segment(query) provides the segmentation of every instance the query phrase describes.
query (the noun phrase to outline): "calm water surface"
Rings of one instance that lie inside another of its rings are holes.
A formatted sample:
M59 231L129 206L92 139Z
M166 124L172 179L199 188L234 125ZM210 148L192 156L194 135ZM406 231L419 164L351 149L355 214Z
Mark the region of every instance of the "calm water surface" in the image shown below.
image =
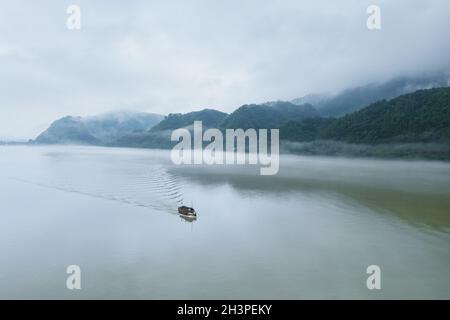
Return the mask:
M170 298L174 299L217 298L277 299L324 298L450 298L450 164L441 162L361 160L313 157L283 156L278 176L258 176L259 168L245 166L201 167L175 166L171 164L168 151L65 146L61 147L0 147L0 298ZM380 265L382 272L382 290L371 291L366 288L366 267L373 264ZM82 271L82 290L66 290L66 266L78 264ZM194 223L183 220L175 213L179 203L193 204L200 215Z

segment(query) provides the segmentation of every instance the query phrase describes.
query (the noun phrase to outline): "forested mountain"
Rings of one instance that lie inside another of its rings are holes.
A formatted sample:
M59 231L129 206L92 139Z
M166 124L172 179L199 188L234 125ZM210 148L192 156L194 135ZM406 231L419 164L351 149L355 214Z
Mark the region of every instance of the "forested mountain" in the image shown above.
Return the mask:
M318 117L319 114L312 105L308 104L301 105L297 105L287 102L277 102L270 105L257 105L255 104L242 106L229 115L221 124L221 128L240 128L244 129L253 128L257 129L264 128L268 129L273 128L277 128L290 121L300 120L308 118Z
M150 130L131 133L122 137L116 141L115 141L113 145L128 147L157 148L171 148L176 142L171 142L171 134L173 130L180 128L186 128L191 131L192 129L194 121L202 121L203 129L220 127L221 124L228 115L228 114L212 109L202 109L204 110L181 114L170 114Z
M222 112L212 109L202 109L204 110L192 112L184 114L176 113L178 114L170 114L163 120L158 124L152 128L152 131L171 130L188 126L192 125L194 121L202 121L203 126L208 127L219 127L228 115L227 113Z
M389 101L384 100L375 103L354 113L345 116L332 123L323 132L323 137L329 139L340 140L352 143L366 143L370 144L392 142L404 143L409 142L450 142L450 87L415 91L414 93L404 95Z
M448 77L444 74L434 74L418 77L399 77L386 82L371 84L354 88L347 89L335 95L329 94L311 94L301 98L295 99L291 102L298 104L310 103L319 111L321 116L328 117L338 117L365 107L374 102L385 99L387 100L422 89L449 86Z
M324 130L328 128L328 127L337 120L334 118L322 118L318 117L314 118L305 119L301 121L290 121L282 126L280 129L280 139L293 141L300 142L307 142L316 140L322 138L324 134Z
M300 148L284 148L288 151L311 154L334 154L351 155L364 156L407 156L443 159L450 159L450 87L423 89L388 100L381 100L341 117L321 117L316 109L310 104L297 105L292 103L279 101L260 105L255 104L242 106L229 115L220 111L209 109L181 114L170 114L165 117L160 115L141 113L117 113L94 117L65 117L56 121L44 132L38 136L34 143L66 143L147 148L170 148L176 143L170 140L172 131L179 128L186 128L192 131L194 121L202 121L204 128L234 129L241 128L268 129L279 128L282 147L296 142L303 144ZM372 147L383 145L382 150ZM368 152L366 146L372 146Z
M91 144L93 145L106 144L111 143L124 136L133 132L147 130L151 128L163 119L162 115L137 112L117 112L91 117L77 117L67 116L53 122L48 129L39 135L34 142L47 144L68 143Z
M76 143L85 144L97 144L101 141L95 137L90 133L81 117L77 117L67 116L53 122L47 130L42 133L35 139L35 143L42 144Z
M287 140L296 141L331 140L365 144L396 143L431 142L450 143L450 88L446 87L418 91L398 97L389 101L383 100L372 104L367 107L337 119L333 118L327 119L322 118L316 119L309 119L298 122L290 122L281 128L281 137Z

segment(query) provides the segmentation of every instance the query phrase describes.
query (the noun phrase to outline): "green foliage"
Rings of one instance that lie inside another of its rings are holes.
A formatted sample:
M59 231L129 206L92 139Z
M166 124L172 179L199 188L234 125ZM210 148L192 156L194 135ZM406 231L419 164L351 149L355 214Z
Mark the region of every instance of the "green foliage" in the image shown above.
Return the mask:
M67 116L53 122L47 130L42 133L36 138L35 143L51 144L62 143L88 144L97 145L107 145L126 135L139 131L148 130L162 119L161 115L145 113L123 111L92 117L88 117L84 118Z
M439 87L443 87L447 86L447 76L444 74L434 74L421 77L401 77L379 84L375 84L354 88L348 89L334 96L317 97L317 95L312 95L305 97L304 101L309 101L310 98L313 104L322 116L331 117L339 117L367 106L377 101L385 99L388 100L404 94L410 93L422 88Z
M372 144L392 142L400 143L413 142L437 142L450 141L450 87L415 91L417 92L401 96L389 101L384 100L375 103L365 108L333 121L321 134L319 138L343 141L353 143L363 143Z
M331 118L309 118L303 120L299 122L291 121L287 123L280 128L280 139L293 141L304 142L312 141L320 138L326 128L335 120Z
M298 121L307 118L317 117L318 113L311 104L297 105L287 102L277 102L269 106L267 105L245 105L239 108L227 117L221 125L222 128L230 128L235 129L239 128L244 129L252 128L257 129L266 129L277 128L290 121Z
M450 143L450 87L415 91L414 93L404 95L389 101L384 100L374 103L367 107L337 119L329 118L306 119L298 122L290 122L280 128L280 137L285 140L304 142L312 141L321 139L363 144L436 142L434 143Z
M52 123L52 125L45 131L38 136L36 140L37 143L53 144L60 143L70 143L93 144L97 144L99 143L98 139L93 136L85 125L83 121L78 117L74 117L68 116L60 119Z
M205 109L200 111L192 112L185 114L169 114L165 119L151 129L153 132L165 130L172 130L192 125L196 121L202 121L203 126L208 127L218 127L227 116L227 114L216 110L210 109Z
M301 152L316 154L342 154L376 156L415 157L420 156L436 159L448 159L449 149L441 146L450 146L450 87L445 87L418 91L403 95L389 101L383 100L374 103L362 109L338 118L319 118L317 112L311 104L298 105L280 101L262 105L244 105L229 115L222 112L210 109L184 114L171 114L155 126L148 130L158 120L156 115L124 115L85 119L72 117L66 117L56 121L36 139L36 143L73 143L96 144L115 146L155 148L170 148L175 143L170 141L170 134L172 130L183 127L190 127L197 120L201 120L204 127L254 129L267 129L280 128L280 139L302 144Z

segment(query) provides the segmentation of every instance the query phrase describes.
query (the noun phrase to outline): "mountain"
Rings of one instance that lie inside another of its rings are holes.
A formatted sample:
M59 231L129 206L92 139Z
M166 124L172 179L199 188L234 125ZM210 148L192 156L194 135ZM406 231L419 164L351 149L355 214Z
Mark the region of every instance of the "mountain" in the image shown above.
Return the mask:
M318 112L311 104L297 105L287 102L278 101L270 104L270 105L265 104L259 105L254 104L250 105L243 105L232 113L222 122L221 127L224 128L240 128L245 129L252 128L256 129L271 128L277 128L290 121L301 120L307 118L311 118L319 116Z
M158 124L154 126L151 130L144 132L137 132L126 135L117 140L115 144L119 146L144 147L147 148L169 148L177 143L170 141L172 131L179 128L186 128L192 131L194 121L202 121L204 129L209 128L217 128L221 129L232 128L240 128L244 129L253 128L277 128L291 120L299 120L312 117L317 117L318 113L312 106L308 104L300 106L287 102L277 102L270 106L266 105L244 105L229 115L225 113L211 109L206 109L199 111L182 114L170 114Z
M220 125L228 115L228 114L212 109L202 109L204 110L181 114L170 114L163 120L149 130L145 131L131 133L120 138L115 143L115 145L120 146L132 147L153 148L169 148L178 142L171 142L171 135L172 131L181 128L186 128L192 131L194 121L202 121L203 128L218 128Z
M322 138L323 134L322 132L337 120L334 118L324 118L319 117L313 118L305 119L301 121L290 121L282 126L280 129L280 139L285 140L300 142L308 142L316 140Z
M148 148L169 148L178 143L170 141L172 131L179 128L186 128L192 132L194 120L202 121L204 128L234 129L241 128L269 129L280 128L281 147L286 151L307 154L391 157L415 157L450 160L450 86L441 88L423 89L390 99L382 99L339 117L323 117L312 104L307 103L299 105L289 102L277 101L264 104L243 105L229 115L220 111L209 109L181 114L170 114L165 117L160 115L141 113L115 113L85 118L68 116L56 121L44 132L37 137L34 143L69 143ZM357 104L374 99L378 96L387 96L410 90L416 85L421 86L427 83L403 78L395 80L381 86L368 86L347 90L339 96L316 95L306 96L301 101L315 101L323 113L333 100L335 111L350 110ZM348 104L343 103L349 99Z
M321 116L328 117L338 117L360 109L370 104L383 99L391 99L404 94L413 92L420 89L425 89L437 87L444 87L449 85L448 76L442 73L438 74L426 75L419 77L399 77L383 83L373 84L344 90L336 95L328 94L311 94L291 101L292 103L299 104L310 103L320 112Z
M382 100L367 107L338 119L326 128L323 132L323 138L343 141L351 143L364 143L368 144L391 143L432 142L450 142L450 87L420 90L410 94L403 95L390 101Z
M119 146L144 147L147 148L171 148L176 142L170 141L172 131L179 128L186 128L192 131L194 121L202 121L203 128L217 128L221 129L232 128L240 128L244 129L253 128L277 128L291 120L299 120L312 117L317 117L318 113L312 106L308 104L300 106L287 102L277 102L270 105L246 105L242 106L229 115L220 111L209 109L183 114L170 114L158 124L154 126L151 130L144 132L137 132L126 135L117 140L115 144Z
M333 95L329 93L322 93L320 94L309 94L305 96L292 100L291 103L299 105L306 104L306 103L311 104L315 106L320 106L327 101L329 101L332 97L333 99Z
M138 131L148 130L163 119L162 115L138 112L132 112L122 111L120 112L108 113L100 116L84 117L77 117L67 116L53 122L47 130L42 133L35 139L34 143L41 144L74 143L78 144L101 145L110 144L125 135Z
M36 138L34 142L40 144L74 143L91 144L99 144L100 140L90 134L82 118L78 117L66 116L52 123L48 129L42 133Z
M330 140L361 144L411 143L450 143L450 87L438 88L421 90L395 98L389 101L381 100L364 108L337 119L329 118L308 119L300 122L289 122L280 129L281 139L296 141Z
M176 113L178 114L170 114L163 120L158 124L152 128L153 132L164 130L172 130L192 125L194 121L202 121L203 126L208 127L218 127L222 122L229 114L212 109L202 109L204 110L192 112L184 114Z

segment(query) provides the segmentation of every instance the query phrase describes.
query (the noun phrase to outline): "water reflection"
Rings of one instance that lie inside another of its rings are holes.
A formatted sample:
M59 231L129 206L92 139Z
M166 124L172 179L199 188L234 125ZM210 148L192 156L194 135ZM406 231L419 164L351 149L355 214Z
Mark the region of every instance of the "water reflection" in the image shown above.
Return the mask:
M280 173L276 176L260 176L258 167L188 167L171 165L167 151L74 147L2 148L0 160L0 220L0 252L8 253L0 256L0 298L75 298L60 279L68 265L76 263L82 267L88 280L76 297L89 298L224 299L371 298L448 298L450 293L449 262L449 214L450 172L448 164L429 162L382 161L292 157L282 158ZM374 294L365 287L367 265L380 264L383 274L384 289ZM178 199L193 207L201 214L197 220L178 216Z
M260 176L254 170L242 167L227 168L213 167L196 167L190 166L169 168L171 173L189 181L208 187L226 184L244 195L259 197L271 196L280 198L298 193L305 194L321 194L325 199L334 198L340 201L359 204L381 214L390 214L416 226L424 226L433 228L440 231L448 231L450 227L450 170L448 165L442 163L436 171L426 170L427 182L423 178L424 172L417 171L417 168L407 169L415 163L403 162L403 171L395 171L395 176L383 165L389 165L393 161L379 161L377 172L362 172L356 169L353 172L349 171L339 179L330 175L322 176L319 171L315 177L310 167L302 168L301 164L296 168L281 168L278 176ZM358 164L358 160L348 160L350 167L353 163ZM310 175L301 174L303 170L309 170ZM331 171L340 169L327 167ZM381 179L385 175L385 180Z
M182 219L187 222L192 223L196 221L197 219L197 217L190 217L182 215L179 215L181 219Z

